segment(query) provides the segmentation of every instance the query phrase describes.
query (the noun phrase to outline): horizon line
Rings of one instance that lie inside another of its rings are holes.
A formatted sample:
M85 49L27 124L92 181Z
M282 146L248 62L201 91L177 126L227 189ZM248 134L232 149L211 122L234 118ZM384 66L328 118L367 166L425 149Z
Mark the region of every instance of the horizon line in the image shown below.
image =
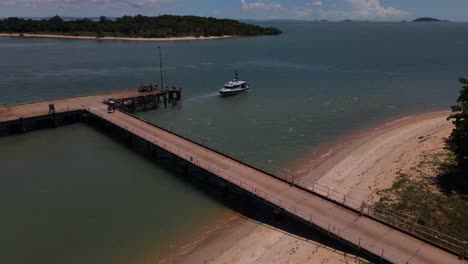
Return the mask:
M408 19L396 20L375 20L353 19L339 19L341 20L333 19L296 19L292 18L290 19L286 18L270 19L246 18L236 18L218 17L214 17L220 19L229 19L241 21L259 21L263 22L276 21L286 21L309 22L360 22L393 23L408 22L412 22L416 19L423 18L435 18L428 16L424 16L420 17ZM41 16L0 16L0 19L14 18L31 19L45 19L50 18L55 16L59 16L63 18L77 19L92 18L98 18L102 16L73 16L61 15L55 14L57 15ZM213 16L184 15L163 14L161 15L153 16L141 15L148 17L156 17L164 15L185 16L208 17L213 17ZM468 22L468 20L453 20L437 19L441 21L433 21L434 22ZM133 15L109 16L103 16L109 18L120 18L124 16L137 16L142 14L137 14Z

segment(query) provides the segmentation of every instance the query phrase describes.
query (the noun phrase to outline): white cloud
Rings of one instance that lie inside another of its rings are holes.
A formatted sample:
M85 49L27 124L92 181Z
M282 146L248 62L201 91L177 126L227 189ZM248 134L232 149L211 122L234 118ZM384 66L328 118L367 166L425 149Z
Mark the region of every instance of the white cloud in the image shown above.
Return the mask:
M241 8L245 10L255 10L277 10L281 9L281 5L276 3L255 2L248 3L247 0L240 0L241 4Z
M353 18L366 19L391 19L389 20L398 19L407 16L409 12L391 7L384 7L380 4L379 0L345 0L351 5Z
M323 5L324 4L320 1L315 1L317 2L306 3L305 6L314 7L322 7Z
M340 20L344 19L363 20L400 20L408 16L408 12L393 7L383 6L380 0L309 0L301 4L287 3L283 0L284 5L280 4L280 0L240 0L240 9L250 13L250 18L254 12L257 18L287 18L310 19L319 19ZM187 0L0 0L0 10L3 7L32 10L43 7L52 10L57 9L59 13L65 9L87 9L94 8L96 13L102 13L102 10L113 10L119 13L133 13L156 14L165 8L169 4L176 2L189 1ZM242 15L234 15L229 11L228 17L244 16ZM198 0L191 0L190 1L195 2Z
M296 18L303 19L320 19L341 20L345 19L362 20L398 20L408 16L409 13L403 10L391 7L383 7L379 0L339 0L348 4L347 8L341 9L337 9L336 2L327 0L326 4L321 1L310 2L303 5L292 8L290 14Z
M299 19L308 19L313 18L317 19L321 11L324 7L324 5L322 1L316 1L312 2L309 2L304 4L300 6L295 7L291 9L291 14L294 18Z
M4 1L3 5L8 6L15 6L16 4L16 2L14 1L6 1L5 3ZM2 4L3 3L0 3L1 6Z

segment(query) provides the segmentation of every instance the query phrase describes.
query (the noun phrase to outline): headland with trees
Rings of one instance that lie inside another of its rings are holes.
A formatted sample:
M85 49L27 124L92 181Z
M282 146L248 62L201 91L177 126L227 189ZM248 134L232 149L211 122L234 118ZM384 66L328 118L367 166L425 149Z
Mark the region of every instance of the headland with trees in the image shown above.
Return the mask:
M7 34L15 34L19 36L52 35L72 37L115 38L181 38L185 37L198 38L220 37L231 36L244 36L277 35L282 33L279 29L272 27L265 27L244 23L236 20L228 19L220 19L209 17L165 15L153 17L138 15L134 16L125 16L118 18L112 19L102 16L96 20L85 18L66 20L58 16L46 19L27 19L12 17L0 20L0 33Z

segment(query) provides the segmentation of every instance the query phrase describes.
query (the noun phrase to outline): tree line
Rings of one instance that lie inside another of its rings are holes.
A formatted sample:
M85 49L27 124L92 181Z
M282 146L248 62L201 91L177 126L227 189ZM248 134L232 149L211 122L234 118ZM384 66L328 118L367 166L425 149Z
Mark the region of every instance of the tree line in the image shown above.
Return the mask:
M177 37L192 36L199 37L231 35L238 36L275 35L282 34L279 29L272 27L263 27L249 24L230 19L218 19L210 17L184 16L165 15L154 17L150 17L139 15L135 16L125 16L116 19L112 19L102 16L97 21L86 18L71 20L65 20L58 16L47 19L35 20L12 17L0 20L0 32L7 33L47 33L80 36L91 36L102 37L106 36L123 37L133 37L154 38Z
M459 81L462 86L458 100L456 105L452 106L452 110L453 114L449 118L453 123L455 127L447 141L447 146L455 155L459 171L464 175L464 180L463 184L468 192L468 79L464 78L460 78Z

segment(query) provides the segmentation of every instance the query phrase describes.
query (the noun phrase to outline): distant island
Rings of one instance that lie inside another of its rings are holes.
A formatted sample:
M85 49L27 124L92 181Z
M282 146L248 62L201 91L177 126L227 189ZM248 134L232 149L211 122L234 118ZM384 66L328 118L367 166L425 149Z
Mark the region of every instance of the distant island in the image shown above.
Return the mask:
M435 18L425 17L421 17L423 18L419 18L412 21L415 22L448 22L448 20L440 20Z
M92 20L88 18L68 20L65 20L58 16L47 19L35 20L12 17L0 20L0 36L50 37L75 38L87 39L92 38L115 39L162 39L166 38L183 39L214 38L240 36L278 35L282 33L279 29L272 27L264 27L240 22L235 20L227 19L219 19L208 17L164 15L155 17L150 17L139 15L135 16L124 16L120 18L110 19L102 16L97 20Z

